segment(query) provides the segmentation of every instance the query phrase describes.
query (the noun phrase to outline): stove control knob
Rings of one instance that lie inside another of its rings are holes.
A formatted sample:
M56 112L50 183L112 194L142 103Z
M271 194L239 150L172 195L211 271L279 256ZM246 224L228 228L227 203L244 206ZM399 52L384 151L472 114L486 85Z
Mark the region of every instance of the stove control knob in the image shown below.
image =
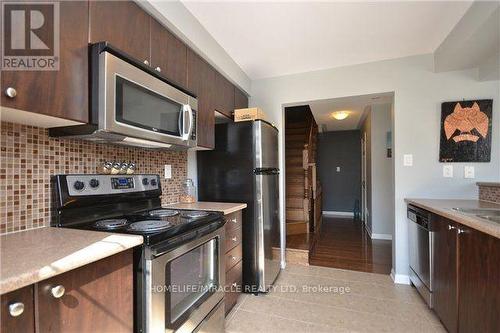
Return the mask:
M84 189L85 185L82 181L75 181L73 185L74 189L78 191L82 191Z
M149 185L149 180L147 178L143 178L142 180L142 184L145 186Z
M157 184L157 183L156 179L152 178L150 181L151 186L156 186Z
M99 187L99 180L94 178L95 179L91 179L89 182L90 187L95 189L95 188Z

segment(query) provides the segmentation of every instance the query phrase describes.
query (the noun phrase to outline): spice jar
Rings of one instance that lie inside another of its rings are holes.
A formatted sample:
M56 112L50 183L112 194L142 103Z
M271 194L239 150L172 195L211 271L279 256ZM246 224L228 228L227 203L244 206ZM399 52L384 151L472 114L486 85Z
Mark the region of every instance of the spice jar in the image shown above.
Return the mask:
M180 203L192 203L196 202L196 188L193 182L193 180L188 178L189 179L186 179L182 185L180 198L179 199Z

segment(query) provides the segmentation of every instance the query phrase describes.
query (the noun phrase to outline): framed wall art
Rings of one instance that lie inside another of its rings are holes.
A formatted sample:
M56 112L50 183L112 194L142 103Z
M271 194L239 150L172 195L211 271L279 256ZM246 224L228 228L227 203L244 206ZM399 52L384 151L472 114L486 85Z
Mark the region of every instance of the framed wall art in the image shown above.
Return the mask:
M441 110L440 160L440 162L490 162L491 154L492 109L493 100L488 99L486 100L479 100L448 102L442 103Z

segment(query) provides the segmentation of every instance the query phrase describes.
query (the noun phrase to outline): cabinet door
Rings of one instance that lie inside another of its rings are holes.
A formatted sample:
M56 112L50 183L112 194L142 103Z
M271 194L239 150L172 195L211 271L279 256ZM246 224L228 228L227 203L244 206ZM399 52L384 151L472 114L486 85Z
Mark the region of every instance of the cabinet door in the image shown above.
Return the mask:
M214 134L215 119L214 114L215 88L214 90L215 72L211 66L207 63L193 51L189 49L188 51L187 72L187 84L188 90L193 91L198 97L197 124L197 145L206 148L214 148L214 143L215 139Z
M88 123L88 1L60 1L59 5L60 15L60 24L59 71L2 71L1 76L2 95L1 100L1 106L27 111ZM14 88L17 93L15 97L10 98L4 93L8 87Z
M500 239L488 235L481 232L463 227L461 227L462 232L459 235L459 275L458 279L459 283L459 322L458 326L460 332L500 332L500 320L499 316L500 302Z
M162 74L174 83L186 88L187 80L187 46L177 38L161 24L151 17L151 66L156 69L161 71Z
M224 77L220 73L216 72L215 81L215 109L229 117L231 117L234 110L234 103L235 99L234 90L234 86Z
M24 333L35 332L34 298L33 285L31 285L0 296L1 302L1 315L0 332L6 333L13 332L22 332Z
M240 90L238 88L234 87L235 100L234 104L235 104L234 108L236 109L247 108L248 106L248 98L245 93L244 93Z
M90 1L90 43L106 41L140 61L146 61L150 62L150 16L132 1Z
M434 247L433 252L433 309L449 332L457 332L457 317L458 313L457 294L457 227L455 223L442 217L434 216L432 225L433 235L433 243Z
M133 268L132 249L113 256L54 277L39 283L37 287L38 324L40 332L132 332L133 328ZM61 291L60 286L64 287L65 291L61 296Z

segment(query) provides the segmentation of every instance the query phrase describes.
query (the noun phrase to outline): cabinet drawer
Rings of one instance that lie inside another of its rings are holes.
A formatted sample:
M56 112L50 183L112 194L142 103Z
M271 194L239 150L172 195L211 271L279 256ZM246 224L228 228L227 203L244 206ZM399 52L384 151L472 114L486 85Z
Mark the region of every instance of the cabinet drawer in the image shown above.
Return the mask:
M23 332L27 333L31 332L35 332L34 298L33 285L10 292L1 296L1 318L0 332Z
M226 283L225 304L225 310L227 315L237 302L238 297L241 293L242 275L242 261L241 261L230 269L226 274Z
M233 248L241 243L242 239L242 230L241 228L237 228L229 231L226 230L226 249L225 247L226 253L233 249Z
M241 228L242 224L242 212L241 210L227 215L225 215L226 225L225 223L226 233L227 233L234 229Z
M238 263L242 260L242 245L241 243L229 251L227 252L226 257L226 272L228 271Z

